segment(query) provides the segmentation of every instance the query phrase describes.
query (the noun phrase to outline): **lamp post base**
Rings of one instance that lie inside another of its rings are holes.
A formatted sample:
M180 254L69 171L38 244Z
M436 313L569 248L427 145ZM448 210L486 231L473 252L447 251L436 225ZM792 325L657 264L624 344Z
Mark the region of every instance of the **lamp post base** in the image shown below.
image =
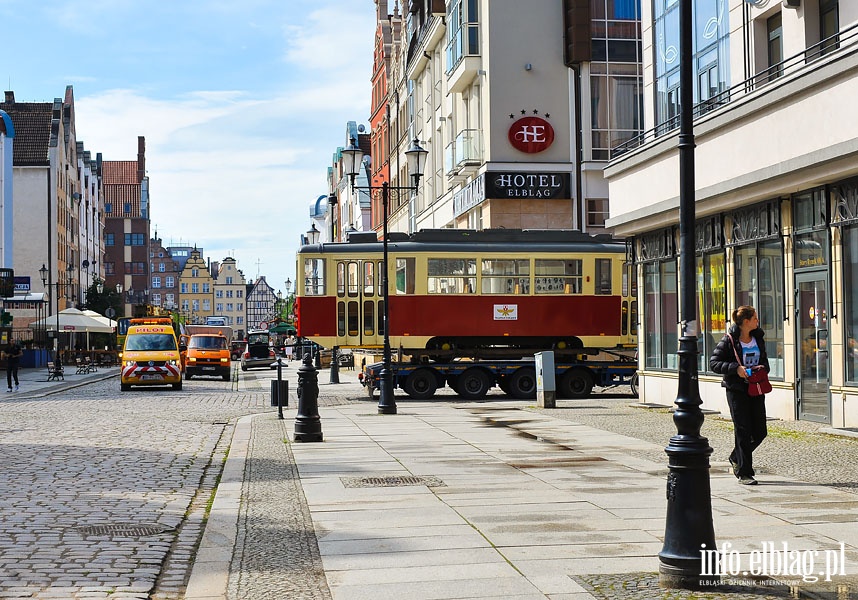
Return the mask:
M392 374L386 366L379 372L379 395L378 414L397 414L397 408L394 397Z

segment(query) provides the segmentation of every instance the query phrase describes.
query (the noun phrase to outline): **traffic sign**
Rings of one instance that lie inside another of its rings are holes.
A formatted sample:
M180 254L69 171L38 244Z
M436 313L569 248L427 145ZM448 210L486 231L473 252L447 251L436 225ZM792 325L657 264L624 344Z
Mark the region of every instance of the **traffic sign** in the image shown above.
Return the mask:
M116 310L112 307L108 307L105 311L105 315L106 317L112 319L116 314Z

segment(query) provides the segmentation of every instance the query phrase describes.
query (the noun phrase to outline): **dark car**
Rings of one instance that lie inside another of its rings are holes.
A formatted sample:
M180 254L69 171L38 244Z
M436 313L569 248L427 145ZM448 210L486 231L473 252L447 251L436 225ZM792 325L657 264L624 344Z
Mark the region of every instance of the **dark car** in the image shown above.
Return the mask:
M273 348L270 347L270 336L268 331L250 331L247 336L247 346L241 357L241 369L245 372L248 368L257 367L268 367L275 363L276 357Z

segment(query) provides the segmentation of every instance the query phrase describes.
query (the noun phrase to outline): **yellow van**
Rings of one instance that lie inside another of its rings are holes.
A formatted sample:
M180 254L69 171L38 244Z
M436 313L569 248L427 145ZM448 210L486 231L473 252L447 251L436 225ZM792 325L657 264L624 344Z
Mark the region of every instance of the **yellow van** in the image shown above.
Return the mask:
M179 347L172 325L133 325L129 327L122 351L121 368L121 391L128 391L132 385L144 386L163 385L171 385L174 390L182 390L182 371Z

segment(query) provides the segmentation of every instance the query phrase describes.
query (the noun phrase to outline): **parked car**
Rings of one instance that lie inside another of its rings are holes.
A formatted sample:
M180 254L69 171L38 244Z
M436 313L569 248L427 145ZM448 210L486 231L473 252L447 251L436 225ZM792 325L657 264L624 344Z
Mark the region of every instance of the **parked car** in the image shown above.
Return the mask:
M250 331L247 336L247 346L241 357L241 368L243 372L254 367L269 367L276 362L276 358L274 350L270 345L270 336L268 331Z
M247 340L237 340L230 343L230 358L237 361L241 359L242 355L245 350L247 346Z
M230 381L230 356L227 338L221 335L207 334L195 334L190 337L190 341L187 348L187 362L185 372L185 379L190 380L195 376L207 375L220 377L225 381Z

